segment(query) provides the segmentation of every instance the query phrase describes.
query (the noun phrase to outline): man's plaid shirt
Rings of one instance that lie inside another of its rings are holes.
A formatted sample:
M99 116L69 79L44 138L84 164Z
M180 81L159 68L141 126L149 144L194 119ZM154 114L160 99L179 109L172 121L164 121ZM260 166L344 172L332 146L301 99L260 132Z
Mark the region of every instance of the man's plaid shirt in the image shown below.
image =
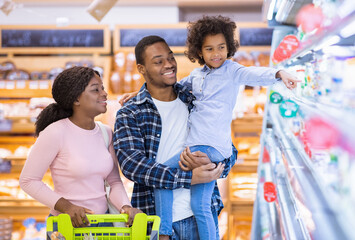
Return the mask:
M114 133L114 146L123 175L135 183L131 200L132 206L140 209L147 214L151 215L155 215L154 194L154 188L174 189L183 187L189 189L191 184L192 172L190 171L185 172L180 169L170 168L155 161L158 150L160 138L162 131L161 119L158 111L144 83L137 96L129 101L117 112ZM191 110L194 97L187 88L177 83L174 88L179 97L188 107ZM216 184L212 198L212 206L216 211L219 214L223 207L223 205L217 184ZM226 177L236 160L237 151L233 146L233 154L231 158L224 160L225 169L221 177Z

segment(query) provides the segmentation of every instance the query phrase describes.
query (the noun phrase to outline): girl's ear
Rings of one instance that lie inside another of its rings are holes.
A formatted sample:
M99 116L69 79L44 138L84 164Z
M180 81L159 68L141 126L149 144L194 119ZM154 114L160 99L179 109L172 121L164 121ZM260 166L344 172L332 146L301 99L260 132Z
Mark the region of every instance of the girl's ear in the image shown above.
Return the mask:
M137 68L140 74L141 73L143 76L145 73L145 67L141 64L139 64L138 63Z

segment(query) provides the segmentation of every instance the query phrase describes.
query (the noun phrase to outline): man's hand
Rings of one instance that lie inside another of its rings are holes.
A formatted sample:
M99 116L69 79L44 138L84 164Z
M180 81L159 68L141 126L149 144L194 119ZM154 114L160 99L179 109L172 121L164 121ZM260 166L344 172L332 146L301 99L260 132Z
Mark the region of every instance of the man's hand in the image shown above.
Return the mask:
M211 161L205 153L199 151L191 153L189 147L186 147L182 153L181 152L179 164L180 168L184 171L189 171L198 167L211 163Z
M216 164L212 163L206 164L208 165L203 165L194 169L193 168L192 174L191 185L199 184L202 183L206 183L210 182L219 178L223 172L224 168L224 164L221 163L221 162L219 162L216 168Z
M94 214L94 212L86 208L75 205L71 203L67 200L63 198L60 198L55 205L54 209L58 211L63 213L67 213L70 217L73 225L73 227L85 227L90 225L89 221L86 216L87 213L92 214Z
M276 78L279 78L284 82L285 86L291 90L295 88L298 85L296 84L302 81L297 79L297 78L283 70L281 70L276 73Z
M127 102L129 100L134 97L138 94L138 91L130 93L124 93L120 99L119 102L123 107L123 104Z

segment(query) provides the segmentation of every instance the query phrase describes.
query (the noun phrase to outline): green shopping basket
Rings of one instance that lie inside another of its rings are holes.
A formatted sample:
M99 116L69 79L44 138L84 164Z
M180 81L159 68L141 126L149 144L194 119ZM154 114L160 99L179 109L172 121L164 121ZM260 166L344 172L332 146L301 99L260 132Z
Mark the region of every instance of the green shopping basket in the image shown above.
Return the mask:
M135 215L133 223L131 227L89 227L73 228L69 214L61 214L57 216L52 216L47 219L47 232L53 232L53 223L57 223L58 228L58 232L64 236L66 240L83 240L86 235L90 235L96 240L158 240L159 234L160 218L157 216L152 216L141 213ZM92 215L88 214L87 217L91 224L95 224L107 222L128 222L128 214L108 214ZM147 225L149 221L153 223L151 234L147 236Z

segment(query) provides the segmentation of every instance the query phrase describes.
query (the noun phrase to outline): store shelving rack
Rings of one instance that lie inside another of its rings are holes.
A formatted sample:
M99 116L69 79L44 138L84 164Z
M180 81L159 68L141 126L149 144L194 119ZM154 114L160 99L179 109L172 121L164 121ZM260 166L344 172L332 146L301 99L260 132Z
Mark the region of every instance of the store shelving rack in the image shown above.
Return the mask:
M276 105L268 102L265 107L266 114L263 125L263 132L261 136L261 149L270 152L270 163L263 163L263 153L260 154L258 172L259 176L265 175L266 181L271 181L276 184L277 200L268 204L263 198L263 183L258 184L257 196L254 206L252 235L251 240L264 238L272 239L354 239L355 235L353 231L355 220L350 209L345 209L341 204L339 197L329 189L321 179L317 170L312 166L310 158L292 132L288 129L279 113ZM332 24L307 40L297 52L293 54L291 58L280 63L277 67L282 68L306 63L314 60L314 54L323 54L322 49L335 44L343 46L354 42L349 40L355 38L355 4L351 1L345 1L338 10L340 17L334 20ZM298 104L304 114L319 116L335 124L349 143L349 146L355 146L354 133L355 126L353 122L354 115L352 111L341 110L336 107L308 99L296 97L291 91L284 89L282 95L287 96ZM279 42L279 38L291 33L296 33L294 28L282 26L275 32L272 49ZM347 47L352 51L354 46L352 45Z

